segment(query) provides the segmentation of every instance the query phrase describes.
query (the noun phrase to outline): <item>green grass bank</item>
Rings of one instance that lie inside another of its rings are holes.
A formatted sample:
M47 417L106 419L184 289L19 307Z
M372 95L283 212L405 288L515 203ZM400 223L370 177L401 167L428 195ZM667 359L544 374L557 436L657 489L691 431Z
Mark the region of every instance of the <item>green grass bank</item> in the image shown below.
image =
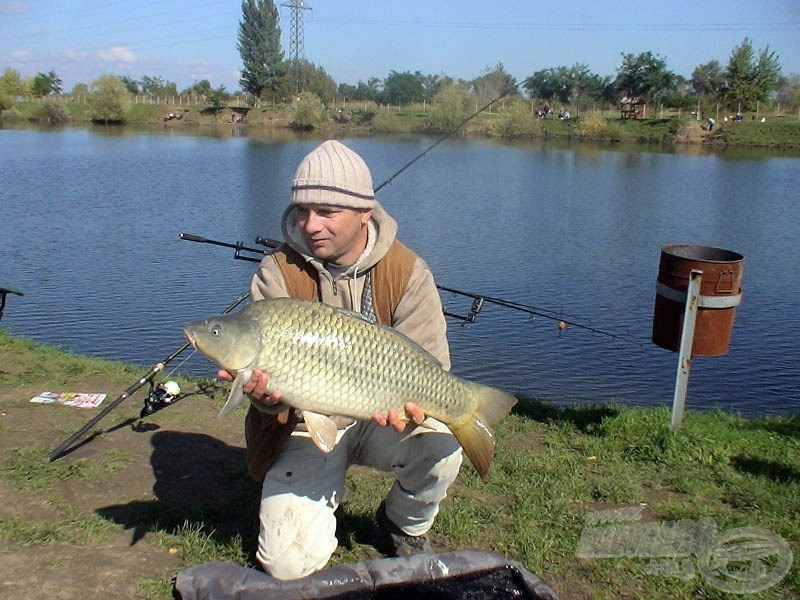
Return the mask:
M481 480L467 463L443 505L431 535L438 550L480 549L515 559L542 578L563 598L739 598L725 586L752 592L759 583L769 585L748 598L796 598L800 593L800 574L795 564L785 573L786 562L796 556L800 537L800 414L745 419L728 412L688 412L679 430L670 432L668 407L640 408L610 404L557 406L522 397L514 413L496 427L497 453L487 480ZM25 597L37 598L47 587L67 593L103 588L123 597L170 598L173 574L185 567L217 559L254 565L258 486L247 478L243 464L243 408L224 421L216 418L228 390L209 380L179 379L183 390L179 403L139 421L143 389L108 415L76 450L54 462L44 460L49 451L97 413L90 411L29 403L29 399L41 390L106 391L110 402L147 371L143 368L86 358L8 335L0 328L0 496L0 572L14 564L15 580L34 582ZM391 484L390 476L356 467L350 471L337 534L340 541L333 563L353 562L376 557L374 511ZM84 566L78 578L70 580L76 560ZM677 555L663 556L669 543L680 550Z
M585 112L567 120L536 118L526 103L495 106L480 114L466 125L461 135L507 139L559 139L609 142L661 144L700 144L716 146L740 146L782 148L800 148L800 115L771 114L750 118L742 122L725 121L720 117L713 131L705 131L703 123L687 112L659 111L644 119L621 119L617 110ZM289 129L293 119L292 108L283 106L244 107L227 105L215 110L209 106L166 103L151 104L131 103L127 110L127 123L134 125L161 125L165 127L218 126L245 127L254 132ZM389 107L380 107L367 103L352 103L327 110L327 119L316 128L319 135L334 136L377 134L441 134L431 123L431 108L420 105ZM1 114L4 122L47 122L53 114L44 107L58 103L57 113L69 124L87 124L91 122L91 110L85 103L62 100L50 101L20 101Z

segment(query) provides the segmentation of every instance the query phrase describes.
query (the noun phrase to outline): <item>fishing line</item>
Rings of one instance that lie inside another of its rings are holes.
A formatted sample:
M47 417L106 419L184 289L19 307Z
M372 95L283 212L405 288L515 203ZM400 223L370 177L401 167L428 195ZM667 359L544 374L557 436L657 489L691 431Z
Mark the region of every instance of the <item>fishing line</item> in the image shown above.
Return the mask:
M376 187L373 191L376 193L385 186L392 182L395 178L437 146L457 133L470 121L481 113L495 104L510 94L523 84L525 80L524 80L508 88L497 97L484 105L463 120L450 131L441 136L424 150L413 158L399 169L391 176Z

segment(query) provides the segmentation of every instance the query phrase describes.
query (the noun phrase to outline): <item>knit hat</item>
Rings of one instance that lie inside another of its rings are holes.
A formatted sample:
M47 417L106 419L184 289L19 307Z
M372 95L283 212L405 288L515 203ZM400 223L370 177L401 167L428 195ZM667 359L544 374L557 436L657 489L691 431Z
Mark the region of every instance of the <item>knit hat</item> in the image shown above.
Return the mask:
M291 204L324 204L359 209L372 209L375 203L371 174L364 160L356 153L338 141L330 140L325 142L304 157L297 169L292 183Z

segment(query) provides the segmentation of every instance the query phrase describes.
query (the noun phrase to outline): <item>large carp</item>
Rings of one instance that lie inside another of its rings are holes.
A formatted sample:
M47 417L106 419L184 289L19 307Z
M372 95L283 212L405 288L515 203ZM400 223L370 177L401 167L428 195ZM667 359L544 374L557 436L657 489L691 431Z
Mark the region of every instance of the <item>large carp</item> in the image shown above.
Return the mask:
M305 423L314 442L324 451L330 451L335 443L336 427L329 415L339 415L368 421L375 412L386 414L391 407L403 415L405 402L414 402L428 415L447 425L481 476L485 477L494 454L494 437L489 427L508 415L517 398L505 392L462 379L444 370L436 360L416 343L390 327L371 323L358 314L313 301L278 298L253 302L239 312L195 321L184 327L185 335L194 347L223 368L236 374L229 397L219 414L223 416L242 402L242 386L256 368L270 375L268 392L280 392L284 403L303 411Z

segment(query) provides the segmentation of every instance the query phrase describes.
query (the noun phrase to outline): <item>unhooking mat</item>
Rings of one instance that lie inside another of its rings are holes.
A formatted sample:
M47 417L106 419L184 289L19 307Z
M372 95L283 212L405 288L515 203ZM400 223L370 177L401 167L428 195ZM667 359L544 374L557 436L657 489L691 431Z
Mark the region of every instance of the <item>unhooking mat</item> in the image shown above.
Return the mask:
M524 569L520 564L489 553L473 551L463 551L438 554L420 554L405 558L386 558L333 566L301 579L286 581L278 580L262 572L233 563L218 561L201 564L179 572L175 582L175 595L183 600L253 600L260 599L289 600L326 599L349 600L385 600L403 598L418 600L496 600L500 599L545 600L557 599L555 593L541 579Z

